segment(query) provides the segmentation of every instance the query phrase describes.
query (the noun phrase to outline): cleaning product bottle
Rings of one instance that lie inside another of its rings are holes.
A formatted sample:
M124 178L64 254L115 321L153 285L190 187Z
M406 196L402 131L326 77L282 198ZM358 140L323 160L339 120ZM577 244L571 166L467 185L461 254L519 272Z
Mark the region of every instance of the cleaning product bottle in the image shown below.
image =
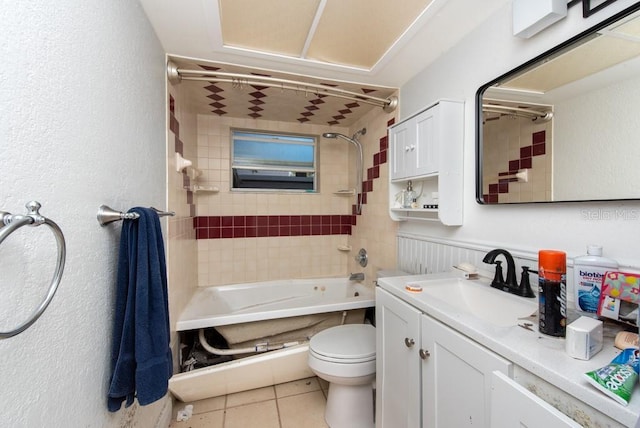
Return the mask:
M404 203L404 208L412 208L412 204L414 200L415 198L416 200L416 193L413 189L411 180L408 181L408 182Z
M538 293L539 305L539 330L541 333L559 337L565 337L566 331L567 312L566 299L566 253L555 250L540 250L538 260L539 267L538 271L539 281Z
M616 271L618 268L618 263L614 260L602 257L602 247L597 245L587 245L587 255L574 258L574 285L576 310L581 314L594 317L597 311L600 297L602 279L606 271Z

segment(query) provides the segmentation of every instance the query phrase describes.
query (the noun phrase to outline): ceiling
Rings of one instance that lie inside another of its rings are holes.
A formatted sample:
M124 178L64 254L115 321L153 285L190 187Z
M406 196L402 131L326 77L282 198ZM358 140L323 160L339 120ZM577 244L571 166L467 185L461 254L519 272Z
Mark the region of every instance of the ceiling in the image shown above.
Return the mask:
M455 44L488 17L511 0L403 0L401 4L387 0L180 0L139 0L163 47L180 69L204 69L275 77L335 87L364 94L385 98ZM180 84L188 86L189 98L198 111L231 116L349 126L374 107L355 100L347 100L325 96L300 84L299 89L291 91L239 83L184 82Z

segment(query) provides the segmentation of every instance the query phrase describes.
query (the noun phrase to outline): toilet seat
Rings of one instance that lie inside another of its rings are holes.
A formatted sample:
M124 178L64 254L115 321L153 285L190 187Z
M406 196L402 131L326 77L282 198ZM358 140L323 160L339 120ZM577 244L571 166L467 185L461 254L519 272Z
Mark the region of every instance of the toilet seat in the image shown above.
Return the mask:
M313 336L310 341L309 346L310 353L315 357L324 361L348 364L353 364L367 362L375 360L376 348L375 328L367 324L347 324L334 327L322 331Z

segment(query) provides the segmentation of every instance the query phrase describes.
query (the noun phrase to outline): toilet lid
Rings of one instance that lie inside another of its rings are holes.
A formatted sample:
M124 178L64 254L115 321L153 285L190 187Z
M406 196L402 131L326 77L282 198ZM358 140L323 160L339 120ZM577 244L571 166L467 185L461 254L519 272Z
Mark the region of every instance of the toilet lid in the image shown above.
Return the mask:
M309 345L311 350L318 355L343 360L359 360L375 358L376 346L375 328L368 324L347 324L323 330L312 337Z

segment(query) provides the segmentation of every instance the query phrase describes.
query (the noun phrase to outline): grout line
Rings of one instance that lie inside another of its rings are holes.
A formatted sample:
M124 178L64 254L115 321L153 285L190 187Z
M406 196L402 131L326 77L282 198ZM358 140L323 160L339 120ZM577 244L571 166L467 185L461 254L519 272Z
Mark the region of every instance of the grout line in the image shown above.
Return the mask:
M278 417L279 427L282 428L282 415L281 415L278 401L277 396L275 399L275 403ZM275 386L274 387L275 389Z

